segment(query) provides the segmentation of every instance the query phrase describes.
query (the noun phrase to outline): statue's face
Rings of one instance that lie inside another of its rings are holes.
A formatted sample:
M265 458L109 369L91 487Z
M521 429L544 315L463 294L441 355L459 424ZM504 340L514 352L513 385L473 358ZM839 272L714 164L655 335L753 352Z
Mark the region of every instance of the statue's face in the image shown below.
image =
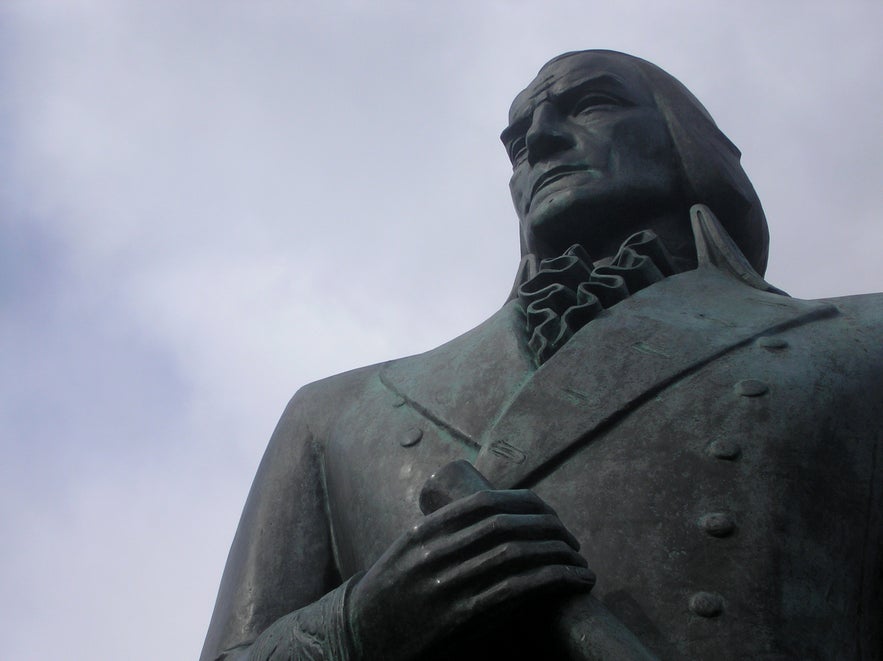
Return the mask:
M510 187L528 251L545 253L563 250L579 241L595 259L609 255L631 232L652 227L648 219L667 214L681 204L680 177L676 154L666 124L645 82L621 55L589 52L575 54L547 64L512 104L508 126L501 135L514 167Z

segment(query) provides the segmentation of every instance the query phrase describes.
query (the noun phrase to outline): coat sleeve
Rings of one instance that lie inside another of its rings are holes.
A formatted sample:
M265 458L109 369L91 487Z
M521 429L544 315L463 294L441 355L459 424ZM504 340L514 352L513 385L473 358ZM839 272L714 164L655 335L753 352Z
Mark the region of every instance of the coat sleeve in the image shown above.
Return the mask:
M350 582L343 583L335 563L323 481L320 443L313 433L309 418L309 395L302 390L292 398L272 436L253 483L229 554L200 661L214 661L240 659L349 659L345 604Z

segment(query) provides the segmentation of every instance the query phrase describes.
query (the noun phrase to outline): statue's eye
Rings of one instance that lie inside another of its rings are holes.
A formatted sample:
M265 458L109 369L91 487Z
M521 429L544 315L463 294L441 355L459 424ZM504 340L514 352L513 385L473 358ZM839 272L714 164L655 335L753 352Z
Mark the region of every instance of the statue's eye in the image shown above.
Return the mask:
M614 107L620 107L626 104L620 98L604 93L594 92L582 96L574 105L571 111L573 116L589 113L598 110Z
M526 143L524 135L513 139L508 146L508 152L510 160L513 165L517 164L526 154Z

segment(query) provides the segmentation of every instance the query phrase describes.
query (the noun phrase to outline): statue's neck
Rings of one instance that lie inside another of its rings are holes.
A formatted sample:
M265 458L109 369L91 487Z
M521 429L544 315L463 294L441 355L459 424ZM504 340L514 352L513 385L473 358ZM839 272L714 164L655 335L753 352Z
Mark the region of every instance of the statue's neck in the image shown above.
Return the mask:
M696 251L688 210L679 210L658 214L638 214L625 220L621 217L608 219L585 218L562 224L546 237L532 236L527 239L528 251L536 256L538 261L560 255L575 243L582 245L597 266L611 259L625 240L636 231L651 230L658 235L674 258L680 270L688 270L696 267Z

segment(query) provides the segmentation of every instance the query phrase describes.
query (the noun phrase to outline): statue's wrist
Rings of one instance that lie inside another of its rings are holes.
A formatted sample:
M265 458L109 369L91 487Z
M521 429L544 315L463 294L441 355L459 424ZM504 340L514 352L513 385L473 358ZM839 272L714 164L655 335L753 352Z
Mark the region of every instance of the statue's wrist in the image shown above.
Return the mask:
M352 594L366 572L362 571L349 578L344 584L342 611L343 620L342 627L342 642L347 651L347 660L352 661L365 661L362 638L358 618L354 612Z

